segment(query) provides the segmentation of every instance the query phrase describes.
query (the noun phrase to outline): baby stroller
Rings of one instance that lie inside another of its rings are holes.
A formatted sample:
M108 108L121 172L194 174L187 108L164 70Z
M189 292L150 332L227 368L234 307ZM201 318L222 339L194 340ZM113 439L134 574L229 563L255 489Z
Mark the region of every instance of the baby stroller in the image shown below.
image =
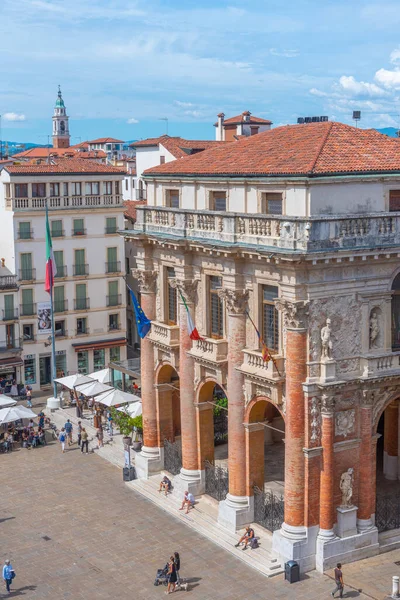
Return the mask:
M164 585L168 585L168 579L169 581L168 572L168 565L167 563L163 569L158 569L157 572L154 583L154 586Z

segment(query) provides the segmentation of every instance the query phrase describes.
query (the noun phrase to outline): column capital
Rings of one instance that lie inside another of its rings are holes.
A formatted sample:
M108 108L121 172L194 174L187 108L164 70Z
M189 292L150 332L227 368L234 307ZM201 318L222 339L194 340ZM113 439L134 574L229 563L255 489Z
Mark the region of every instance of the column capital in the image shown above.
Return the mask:
M334 395L322 394L321 401L321 415L327 417L332 417L334 413L335 407L335 399Z
M154 271L148 271L136 268L131 270L132 277L138 281L139 287L141 293L156 293L156 287L157 273Z
M281 299L277 299L275 303L278 310L282 311L285 325L287 329L307 329L308 323L308 308L309 302L304 300L300 301L292 301Z
M242 290L222 289L217 293L221 299L225 300L228 312L228 313L236 315L242 314L244 315L247 309L247 305L249 294L248 290Z
M373 405L375 400L375 390L362 389L360 399L360 404L361 408L372 408Z
M177 289L187 302L194 304L196 301L197 289L199 281L190 279L175 279L170 280L171 287Z

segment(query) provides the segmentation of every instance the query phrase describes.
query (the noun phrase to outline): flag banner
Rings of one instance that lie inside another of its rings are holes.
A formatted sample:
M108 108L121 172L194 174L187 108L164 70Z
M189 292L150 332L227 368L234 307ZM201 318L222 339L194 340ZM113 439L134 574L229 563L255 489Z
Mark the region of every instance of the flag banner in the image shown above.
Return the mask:
M54 283L54 278L57 273L56 263L55 262L49 223L48 214L48 208L46 203L46 258L45 281L45 291L51 294Z
M201 340L205 339L200 336L191 316L190 312L184 297L180 291L179 289L180 296L187 312L187 324L188 332L190 339L195 340Z
M39 335L51 335L52 332L51 327L51 304L52 303L48 302L37 303L38 334Z
M139 304L138 300L132 290L128 288L130 292L131 297L138 331L139 336L143 339L149 332L151 328L151 322L146 316Z
M250 316L250 314L246 310L246 314L253 326L256 332L260 342L261 346L261 354L264 362L269 362L270 360L273 364L279 376L281 377L281 374L279 370L276 362L274 358L269 349L265 343L259 331L254 322Z

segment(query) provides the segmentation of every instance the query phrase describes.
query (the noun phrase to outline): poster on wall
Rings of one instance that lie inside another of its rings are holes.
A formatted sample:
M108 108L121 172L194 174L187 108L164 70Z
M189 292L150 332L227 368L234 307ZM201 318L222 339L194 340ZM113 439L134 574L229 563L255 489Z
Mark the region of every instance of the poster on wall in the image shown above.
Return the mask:
M51 334L51 306L50 302L43 302L37 304L38 329L38 336L43 334L47 335Z

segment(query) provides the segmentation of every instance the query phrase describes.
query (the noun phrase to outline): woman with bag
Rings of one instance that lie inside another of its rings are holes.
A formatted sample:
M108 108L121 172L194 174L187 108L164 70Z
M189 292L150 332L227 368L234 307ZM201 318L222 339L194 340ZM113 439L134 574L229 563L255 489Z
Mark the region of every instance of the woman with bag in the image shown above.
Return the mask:
M12 581L15 577L15 572L11 564L10 560L6 560L4 565L3 568L3 580L5 581L7 592L9 593L11 592L11 588L10 588Z
M174 592L175 590L177 580L177 576L175 563L174 556L171 556L168 565L168 584L167 591L164 593L168 594Z

